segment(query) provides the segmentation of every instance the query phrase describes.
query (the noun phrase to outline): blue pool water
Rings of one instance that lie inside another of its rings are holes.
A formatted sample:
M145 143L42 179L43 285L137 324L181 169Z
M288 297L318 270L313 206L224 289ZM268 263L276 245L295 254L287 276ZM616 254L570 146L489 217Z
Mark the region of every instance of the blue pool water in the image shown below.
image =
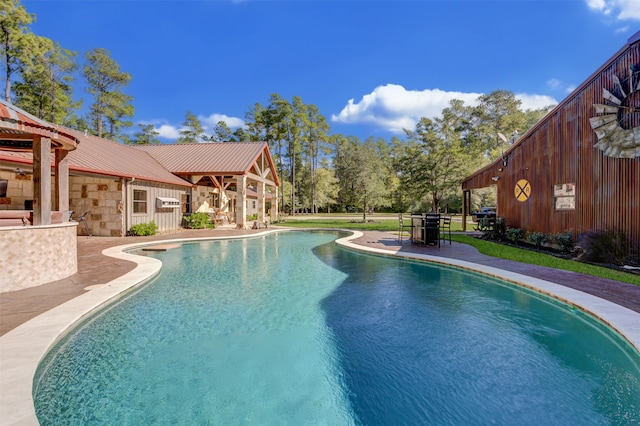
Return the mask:
M41 424L162 425L265 425L488 424L640 424L640 356L613 333L577 310L487 277L455 269L352 252L335 246L333 232L285 232L261 238L190 243L165 253L147 254L163 260L162 273L156 280L95 317L66 337L42 362L33 384L37 416Z

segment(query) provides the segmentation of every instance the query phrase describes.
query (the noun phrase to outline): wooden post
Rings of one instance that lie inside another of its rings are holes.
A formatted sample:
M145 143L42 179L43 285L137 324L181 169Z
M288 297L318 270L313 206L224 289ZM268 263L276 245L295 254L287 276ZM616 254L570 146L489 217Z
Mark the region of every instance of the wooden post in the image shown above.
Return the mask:
M33 219L33 225L49 225L51 222L51 140L48 138L38 136L33 139L33 182L34 188Z
M257 182L258 214L258 221L260 224L264 224L266 218L265 215L265 182Z
M236 200L236 228L241 229L246 229L246 214L247 210L246 203L246 176L242 175L237 177L236 182L237 191Z
M278 187L274 186L275 191L272 195L271 218L271 222L278 220L279 211L278 194Z
M55 193L54 208L61 213L63 222L68 221L69 203L69 170L68 151L66 150L57 149L55 152Z

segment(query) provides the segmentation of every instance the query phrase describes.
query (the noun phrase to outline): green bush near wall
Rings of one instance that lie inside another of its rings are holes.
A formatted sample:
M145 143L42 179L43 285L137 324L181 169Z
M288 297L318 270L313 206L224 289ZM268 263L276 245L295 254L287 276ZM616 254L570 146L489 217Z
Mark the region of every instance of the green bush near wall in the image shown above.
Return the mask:
M183 225L185 228L196 229L202 229L213 228L215 227L211 220L210 216L205 213L193 213L183 218Z
M144 223L133 225L128 233L133 236L147 236L156 234L158 228L154 221L149 222L151 223Z

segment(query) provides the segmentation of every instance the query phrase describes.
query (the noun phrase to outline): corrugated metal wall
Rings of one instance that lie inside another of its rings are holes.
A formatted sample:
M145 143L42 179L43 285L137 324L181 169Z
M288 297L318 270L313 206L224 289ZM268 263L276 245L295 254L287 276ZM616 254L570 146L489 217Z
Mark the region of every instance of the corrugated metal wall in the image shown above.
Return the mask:
M125 190L126 192L128 220L127 231L133 225L143 223L149 223L153 220L158 227L158 232L180 229L182 221L182 208L162 208L160 209L156 207L156 197L174 198L182 202L182 195L187 193L188 188L166 185L158 183L137 181L127 183ZM147 191L147 214L139 214L133 213L133 190L142 190Z
M622 230L636 247L640 247L640 158L626 159L606 157L600 149L594 147L598 139L590 125L589 118L595 115L593 103L603 103L603 88L614 90L614 75L622 79L628 77L630 64L640 70L640 42L636 42L619 52L602 68L594 74L545 118L506 152L507 166L500 159L463 181L463 189L474 189L497 185L498 191L498 216L505 217L508 226L546 233L556 233L573 229L574 237L591 230ZM572 183L576 185L575 210L555 210L554 205L554 185ZM523 203L515 198L515 185L521 179L526 179L531 185L531 197ZM627 98L640 109L640 91ZM633 128L640 126L640 114L634 114Z

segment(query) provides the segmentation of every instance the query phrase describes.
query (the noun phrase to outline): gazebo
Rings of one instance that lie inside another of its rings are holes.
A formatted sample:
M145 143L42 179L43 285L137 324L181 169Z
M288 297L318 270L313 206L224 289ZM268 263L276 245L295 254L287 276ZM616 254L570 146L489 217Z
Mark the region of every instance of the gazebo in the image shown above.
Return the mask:
M78 141L74 136L65 131L59 130L57 126L40 119L0 99L0 150L11 151L29 151L33 153L33 203L30 210L14 211L0 208L0 254L5 262L0 272L1 292L30 287L71 275L77 271L76 223L68 221L69 201L69 173L67 157L68 152L76 148ZM22 226L10 221L12 216L28 218ZM9 226L3 226L3 219L8 219ZM52 161L55 166L52 180Z

